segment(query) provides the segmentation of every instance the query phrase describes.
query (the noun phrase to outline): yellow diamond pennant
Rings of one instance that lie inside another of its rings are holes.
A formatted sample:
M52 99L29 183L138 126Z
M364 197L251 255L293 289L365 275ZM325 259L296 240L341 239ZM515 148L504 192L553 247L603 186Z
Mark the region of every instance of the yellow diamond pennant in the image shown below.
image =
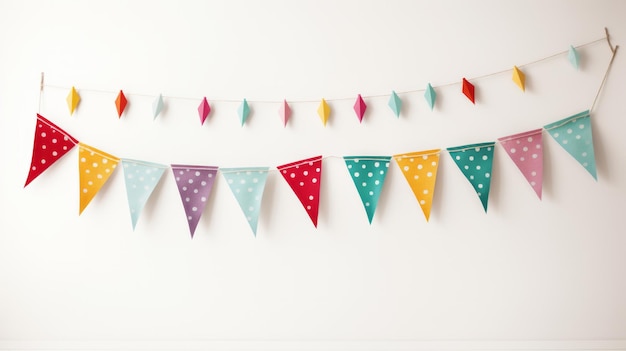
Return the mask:
M326 126L326 124L330 115L330 108L328 104L326 103L325 99L322 99L317 110L318 115L319 115L321 120L322 120L324 126Z
M79 143L79 173L80 195L80 207L79 214L82 214L83 211L109 178L119 163L120 159L83 143Z
M428 222L429 219L434 192L439 161L440 149L431 150L395 155L393 156L404 175L412 190Z
M80 96L77 92L74 86L73 85L69 93L66 98L67 103L70 114L71 115L73 114L76 108L80 101Z
M516 66L514 66L512 79L518 86L522 91L525 91L525 74Z

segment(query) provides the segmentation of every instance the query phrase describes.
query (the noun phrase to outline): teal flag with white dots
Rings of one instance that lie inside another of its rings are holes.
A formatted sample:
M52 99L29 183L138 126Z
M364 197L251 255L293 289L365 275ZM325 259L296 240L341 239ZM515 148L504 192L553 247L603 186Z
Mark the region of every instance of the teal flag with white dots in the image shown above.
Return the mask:
M590 119L590 113L588 110L544 126L545 130L571 155L597 180L596 166Z
M369 223L371 224L389 167L389 162L392 156L345 156L344 159L348 170L359 194L368 217Z
M485 143L472 144L463 146L453 147L447 149L450 155L459 168L474 188L482 204L486 213L487 210L488 200L490 188L494 149L495 142L487 142Z
M132 224L134 230L139 217L144 207L152 193L168 166L149 162L127 159L121 159L124 172L125 183Z
M255 236L256 233L261 204L269 168L267 167L248 167L246 168L223 168L220 170L227 182L233 194L237 200Z

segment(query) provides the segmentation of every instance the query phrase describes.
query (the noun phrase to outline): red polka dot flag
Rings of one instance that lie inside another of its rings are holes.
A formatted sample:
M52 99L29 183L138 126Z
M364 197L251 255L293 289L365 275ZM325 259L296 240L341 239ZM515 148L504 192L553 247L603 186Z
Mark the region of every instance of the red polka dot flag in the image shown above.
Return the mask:
M317 227L317 225L322 166L322 155L282 165L277 167L281 174L290 186L300 201L307 212L315 227Z

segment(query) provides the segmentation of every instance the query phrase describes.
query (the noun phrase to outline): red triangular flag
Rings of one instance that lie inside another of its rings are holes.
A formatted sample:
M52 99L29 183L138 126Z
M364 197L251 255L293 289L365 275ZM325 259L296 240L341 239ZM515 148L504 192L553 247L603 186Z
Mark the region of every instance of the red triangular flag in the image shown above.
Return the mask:
M322 164L322 156L317 156L312 158L302 160L280 166L277 167L281 174L290 186L304 207L312 221L315 227L317 227L321 178Z
M475 89L474 85L464 78L462 80L462 91L465 96L474 104L475 104Z
M25 187L54 163L63 156L76 145L78 141L60 128L37 113L37 120L34 138L34 142L30 170L24 187Z

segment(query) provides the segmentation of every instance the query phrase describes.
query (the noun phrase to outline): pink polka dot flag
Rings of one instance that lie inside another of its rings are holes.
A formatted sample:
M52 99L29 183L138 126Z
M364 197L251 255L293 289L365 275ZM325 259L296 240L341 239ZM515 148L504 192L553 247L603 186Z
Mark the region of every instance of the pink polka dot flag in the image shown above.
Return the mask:
M192 239L203 211L206 206L208 199L212 189L218 168L217 166L204 166L182 165L177 165L171 164L172 169L182 201L188 223Z
M78 141L53 123L37 113L37 118L31 164L28 176L24 186L25 187L31 183L36 178L48 168L63 156L76 145Z
M281 174L290 186L300 201L307 212L315 227L317 227L317 223L319 206L319 201L322 167L322 156L313 157L283 165L277 167Z
M517 166L540 199L542 198L543 164L543 152L542 129L536 129L534 130L505 137L499 138L500 143L510 157Z

